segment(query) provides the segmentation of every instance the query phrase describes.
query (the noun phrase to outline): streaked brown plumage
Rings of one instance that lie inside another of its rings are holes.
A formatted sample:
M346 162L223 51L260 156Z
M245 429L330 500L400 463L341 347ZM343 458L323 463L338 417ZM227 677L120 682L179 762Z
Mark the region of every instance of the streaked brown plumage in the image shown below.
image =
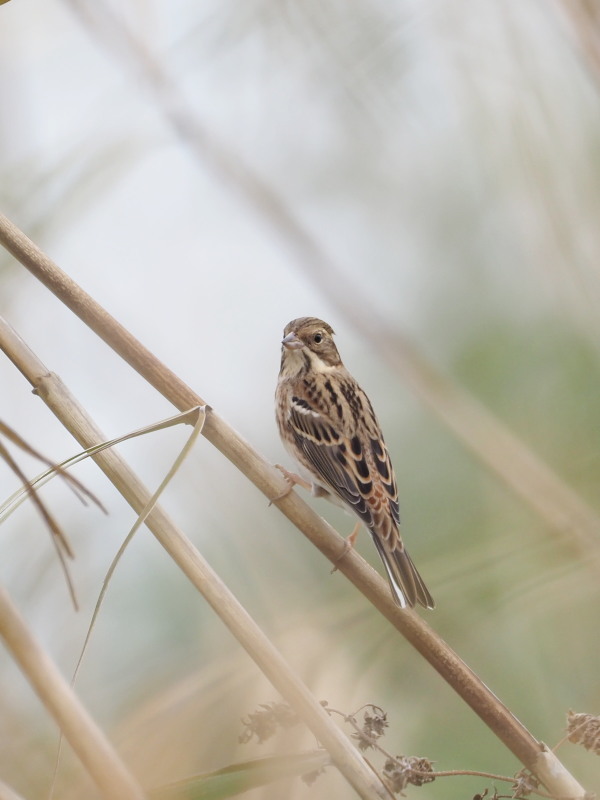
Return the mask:
M283 444L311 482L313 495L324 496L349 508L367 527L385 566L394 598L401 607L412 607L417 603L427 608L434 608L434 601L407 552L400 537L398 494L394 472L381 430L368 397L343 365L334 341L332 327L315 317L302 317L289 323L284 330L281 365L276 393L276 417Z

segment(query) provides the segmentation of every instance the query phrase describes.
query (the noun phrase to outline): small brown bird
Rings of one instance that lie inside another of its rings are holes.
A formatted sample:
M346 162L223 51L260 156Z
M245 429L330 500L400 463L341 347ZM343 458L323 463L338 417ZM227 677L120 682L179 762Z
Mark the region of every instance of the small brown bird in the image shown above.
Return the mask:
M417 602L425 608L434 608L434 601L404 546L400 536L398 494L394 472L378 421L367 396L343 364L333 339L334 332L328 324L314 317L301 317L285 326L280 370L276 393L276 416L282 442L310 482L284 471L291 483L300 483L311 489L314 496L324 496L351 510L369 530L386 570L394 598L400 607L414 607ZM360 522L349 540L356 536Z

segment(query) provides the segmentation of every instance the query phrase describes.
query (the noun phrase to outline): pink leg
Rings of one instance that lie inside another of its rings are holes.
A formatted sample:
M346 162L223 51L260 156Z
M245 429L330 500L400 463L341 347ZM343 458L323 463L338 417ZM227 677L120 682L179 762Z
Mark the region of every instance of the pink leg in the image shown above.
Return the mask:
M297 474L289 471L279 464L274 466L281 471L289 486L284 492L273 498L269 501L269 506L287 496L297 484L305 489L310 491L313 485Z
M345 551L346 552L354 547L362 522L357 522L351 534L347 537L346 542L348 546Z
M360 521L355 524L353 531L346 539L343 552L341 554L337 559L330 573L331 574L338 570L337 564L354 546L362 523Z

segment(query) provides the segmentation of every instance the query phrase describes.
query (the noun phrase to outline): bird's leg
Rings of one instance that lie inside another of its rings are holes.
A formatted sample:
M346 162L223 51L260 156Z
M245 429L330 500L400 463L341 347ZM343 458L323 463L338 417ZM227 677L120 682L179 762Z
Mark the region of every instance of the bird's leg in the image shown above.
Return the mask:
M337 564L354 546L357 537L362 523L359 520L355 525L353 530L349 536L345 540L344 548L342 552L335 562L330 574L332 574L338 569Z
M287 496L291 492L295 485L299 485L308 490L312 490L312 484L297 474L289 471L279 464L274 466L281 471L289 485L287 489L283 492L270 500L269 506Z

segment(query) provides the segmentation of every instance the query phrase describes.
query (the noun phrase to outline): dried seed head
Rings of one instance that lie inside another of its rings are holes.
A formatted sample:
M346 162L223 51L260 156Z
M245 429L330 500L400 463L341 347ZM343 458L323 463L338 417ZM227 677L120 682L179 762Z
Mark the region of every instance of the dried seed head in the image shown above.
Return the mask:
M539 782L530 772L525 769L522 769L514 775L515 781L512 786L513 797L523 798L539 788Z
M375 746L378 739L384 735L385 730L388 726L387 715L383 710L375 706L371 706L372 712L365 711L363 718L363 724L360 730L353 733L351 737L358 741L358 748L362 753ZM353 717L352 719L356 725L357 724Z
M410 784L417 786L434 781L436 776L426 774L433 772L433 766L431 761L427 759L413 756L398 756L386 760L383 770L383 774L390 786L391 791L395 793L401 792Z
M301 776L301 780L308 786L310 786L315 782L319 775L325 773L325 767L321 767L321 768L305 774Z
M245 728L239 738L239 742L245 744L252 740L255 735L260 744L269 739L277 732L278 728L288 729L299 723L299 718L287 703L279 702L273 702L268 704L261 704L257 712L249 714L247 720L241 720Z
M569 711L567 717L567 729L568 741L578 744L600 756L600 716L594 716L590 714L580 713Z

